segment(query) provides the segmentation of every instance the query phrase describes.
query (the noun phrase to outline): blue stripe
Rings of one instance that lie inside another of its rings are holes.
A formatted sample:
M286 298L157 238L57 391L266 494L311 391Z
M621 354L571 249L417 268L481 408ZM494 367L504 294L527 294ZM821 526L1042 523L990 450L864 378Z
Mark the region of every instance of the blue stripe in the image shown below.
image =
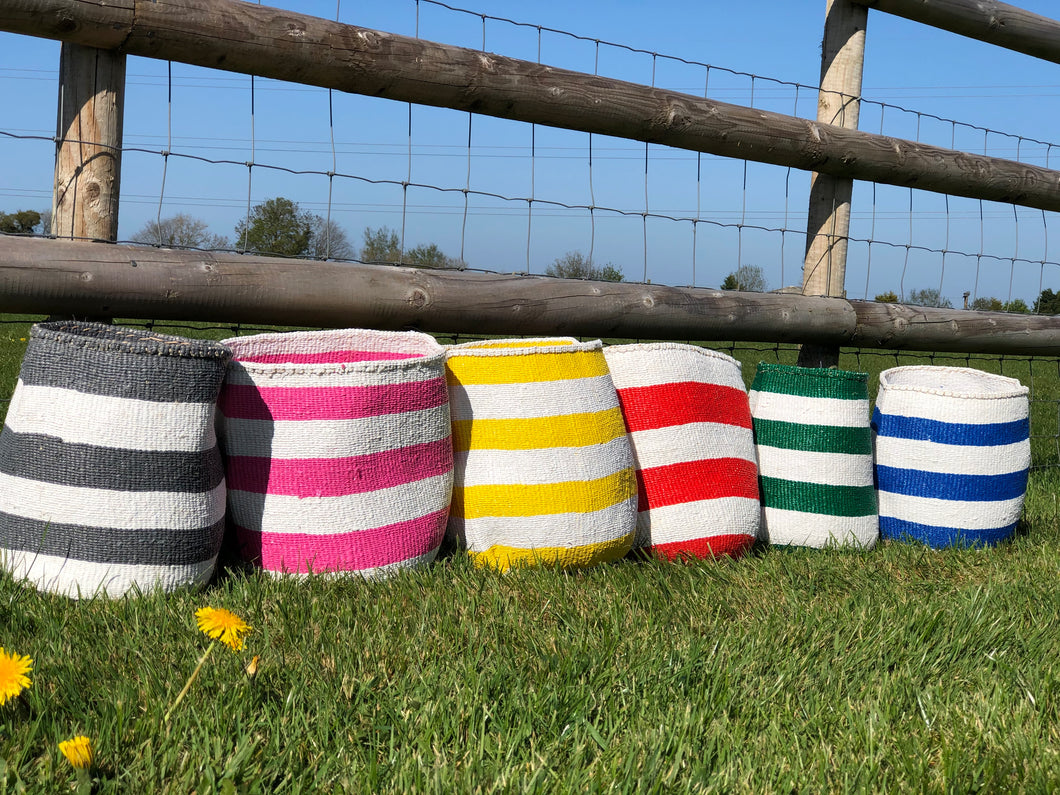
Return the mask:
M880 516L880 530L882 538L903 541L915 540L936 548L955 546L961 547L984 546L992 546L1008 539L1014 534L1018 522L999 528L972 530L958 528L934 526L901 520L896 518Z
M882 414L877 407L873 414L871 426L878 436L929 441L945 444L979 446L991 446L1011 444L1029 439L1029 417L1005 423L974 424L970 423L949 423L916 417Z
M988 502L1007 500L1019 497L1025 493L1028 476L1028 469L997 475L967 475L934 472L877 465L875 474L878 491L924 498L934 498L953 501Z

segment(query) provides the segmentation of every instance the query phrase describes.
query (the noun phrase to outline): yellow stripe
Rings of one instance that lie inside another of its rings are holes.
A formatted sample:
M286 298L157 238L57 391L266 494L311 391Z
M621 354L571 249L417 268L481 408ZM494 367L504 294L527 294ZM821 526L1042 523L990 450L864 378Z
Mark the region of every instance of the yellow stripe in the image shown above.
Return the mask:
M625 468L611 475L593 480L571 481L548 484L509 484L473 486L454 489L451 507L452 516L469 520L485 517L513 517L596 512L637 496L637 484L633 468Z
M621 559L630 551L634 535L631 533L614 540L574 547L553 547L530 549L524 549L500 545L491 546L488 550L478 553L472 552L468 553L478 567L491 567L503 571L514 567L533 566L587 567Z
M559 447L582 447L606 443L626 434L626 430L620 407L602 411L535 418L502 419L456 420L452 422L454 452L462 452L472 450L523 450Z
M447 360L447 381L449 385L504 384L540 382L594 377L610 373L601 349L592 350L576 350L569 352L543 353L530 353L522 355L476 356L452 352Z
M573 338L543 338L540 339L483 341L459 346L461 350L512 348L550 347L572 345L577 343Z

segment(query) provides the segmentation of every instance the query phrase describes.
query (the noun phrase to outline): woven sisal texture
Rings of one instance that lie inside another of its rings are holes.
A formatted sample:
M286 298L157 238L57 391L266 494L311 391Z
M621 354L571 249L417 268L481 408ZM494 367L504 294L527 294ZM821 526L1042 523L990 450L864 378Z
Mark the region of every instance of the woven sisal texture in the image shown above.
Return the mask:
M758 478L750 410L739 362L724 354L677 342L608 346L603 350L617 390L634 457L638 484L638 520L634 547L667 560L683 557L704 558L742 554L754 543L760 521Z
M991 545L1013 536L1022 509L1030 463L1028 389L1017 380L968 368L928 366L910 366L890 369L880 374L880 388L873 417L881 535L886 538L920 541L933 547Z
M819 547L836 546L873 547L878 537L878 520L874 490L867 374L761 363L758 368L749 396L759 465L762 506L763 535L771 544Z
M265 334L228 340L234 354L220 399L221 433L229 485L229 508L242 555L274 574L352 573L371 578L434 560L444 535L453 480L452 440L443 348L425 333L346 330Z
M74 597L169 589L205 583L214 570L224 530L225 482L214 430L215 404L230 353L223 345L158 334L148 330L70 321L34 325L0 438L0 555L4 568L40 589Z
M617 397L599 341L582 343L566 338L473 343L448 348L447 373L452 410L456 475L449 531L458 545L465 547L478 564L500 568L535 564L583 567L622 558L631 548L636 522L637 492L632 456Z

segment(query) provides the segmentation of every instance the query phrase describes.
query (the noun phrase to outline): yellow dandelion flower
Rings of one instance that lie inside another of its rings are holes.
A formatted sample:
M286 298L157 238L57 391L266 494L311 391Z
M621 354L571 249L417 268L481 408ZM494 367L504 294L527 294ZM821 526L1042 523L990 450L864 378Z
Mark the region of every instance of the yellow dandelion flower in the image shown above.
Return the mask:
M23 690L31 685L28 675L32 670L33 661L30 657L7 653L4 648L0 646L0 707L10 699L17 697Z
M86 736L79 736L59 743L59 749L71 765L76 769L89 769L93 763L94 755L91 740Z
M242 635L251 631L251 627L244 622L240 617L225 609L221 608L203 607L196 612L197 625L200 630L212 639L219 640L235 651L242 650L244 643Z

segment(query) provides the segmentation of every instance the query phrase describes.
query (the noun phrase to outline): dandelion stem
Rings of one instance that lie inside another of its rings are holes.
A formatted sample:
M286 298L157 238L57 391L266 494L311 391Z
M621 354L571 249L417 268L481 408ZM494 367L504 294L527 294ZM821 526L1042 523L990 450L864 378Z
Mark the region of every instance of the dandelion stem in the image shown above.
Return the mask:
M166 713L163 719L163 723L168 723L170 717L187 693L218 642L213 639L199 660L195 668L189 677L183 688L177 696L175 700Z

